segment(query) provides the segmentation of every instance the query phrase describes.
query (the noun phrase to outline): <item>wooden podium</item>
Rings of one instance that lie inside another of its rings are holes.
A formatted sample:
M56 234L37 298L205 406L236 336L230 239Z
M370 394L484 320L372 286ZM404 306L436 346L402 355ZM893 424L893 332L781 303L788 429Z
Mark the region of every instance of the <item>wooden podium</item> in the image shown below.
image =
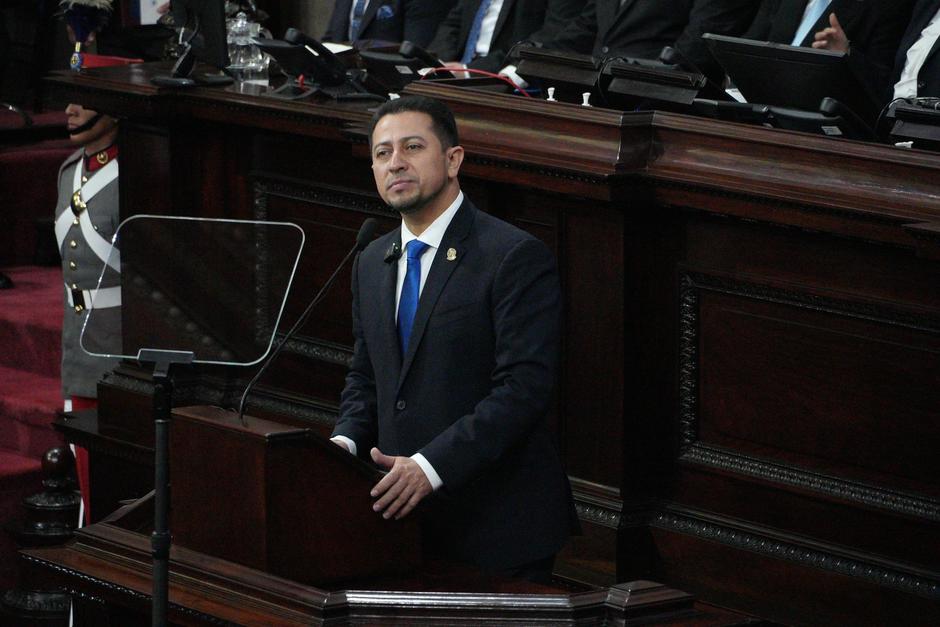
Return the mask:
M240 420L236 413L213 407L197 406L174 410L170 436L171 534L168 618L171 625L232 625L393 624L454 625L481 621L512 625L610 625L641 619L644 624L674 624L721 625L737 622L741 616L719 610L695 608L693 596L654 582L637 580L607 589L570 583L548 586L485 575L468 566L422 560L419 532L420 508L401 521L387 521L371 510L370 490L381 473L310 430L252 417ZM69 545L22 552L27 585L61 589L72 595L76 625L146 625L150 610L151 564L149 536L153 519L153 493L123 507L102 521L77 531Z
M313 431L247 416L241 422L236 413L205 405L174 410L171 433L171 530L175 544L310 585L321 586L382 575L409 573L421 563L419 518L413 515L401 520L385 520L371 510L370 490L381 475L380 471L353 456Z

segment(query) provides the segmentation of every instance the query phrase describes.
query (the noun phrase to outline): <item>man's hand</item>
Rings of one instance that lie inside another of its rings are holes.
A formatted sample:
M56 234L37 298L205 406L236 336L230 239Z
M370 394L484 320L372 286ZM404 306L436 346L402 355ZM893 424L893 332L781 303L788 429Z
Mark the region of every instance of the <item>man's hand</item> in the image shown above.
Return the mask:
M464 70L468 67L463 63L454 61L455 62L446 62L442 64L445 68L449 69L456 79L467 79L471 78L471 72L462 72L459 70Z
M400 519L409 514L423 498L432 492L432 486L420 466L412 458L399 456L395 457L385 455L377 448L372 448L370 454L376 464L388 470L388 474L379 481L371 492L371 496L378 499L373 506L374 511L381 512L385 519L393 518Z
M814 37L815 41L813 42L812 47L818 49L827 49L836 52L848 52L849 48L849 41L834 12L829 17L830 26L816 33Z

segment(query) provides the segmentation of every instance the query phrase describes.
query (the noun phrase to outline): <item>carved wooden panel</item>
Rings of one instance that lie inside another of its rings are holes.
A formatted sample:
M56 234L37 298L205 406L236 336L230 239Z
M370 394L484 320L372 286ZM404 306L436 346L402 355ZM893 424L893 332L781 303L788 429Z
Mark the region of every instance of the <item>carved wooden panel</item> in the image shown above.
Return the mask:
M935 539L940 529L940 461L935 452L940 448L940 298L930 278L936 271L904 248L822 237L806 231L684 215L685 256L677 266L677 335L676 464L661 494L667 502L648 519L656 552L653 571L720 603L734 597L741 608L761 597L766 614L785 621L812 615L809 601L784 602L797 583L829 589L826 607L819 610L820 622L847 620L869 605L863 590L878 585L890 590L891 610L871 610L870 625L896 614L918 623L940 599L940 554ZM680 565L690 558L704 567L693 572ZM720 560L722 565L705 565L708 559Z

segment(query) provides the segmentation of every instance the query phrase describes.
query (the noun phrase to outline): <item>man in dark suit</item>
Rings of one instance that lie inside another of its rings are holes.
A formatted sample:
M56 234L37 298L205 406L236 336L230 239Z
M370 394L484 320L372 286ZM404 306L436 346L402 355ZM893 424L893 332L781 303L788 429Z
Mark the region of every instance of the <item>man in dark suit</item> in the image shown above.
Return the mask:
M376 40L392 42L409 41L425 48L432 39L439 24L457 0L336 0L336 4L323 40L331 42L355 42L361 40Z
M486 571L547 582L554 557L576 523L569 486L544 418L552 399L559 347L560 291L554 258L546 246L529 234L477 210L461 191L457 177L463 158L452 113L440 103L420 96L386 102L374 115L371 136L373 171L380 196L402 217L401 227L376 240L361 253L353 269L353 326L355 345L333 441L389 470L373 489L374 510L386 518L406 516L423 499L426 547L431 555L478 565Z
M889 97L897 98L924 97L940 97L940 0L919 0L914 8L911 20L903 36L895 58L893 78Z
M754 15L753 0L588 0L581 15L554 38L546 43L546 47L589 54L601 58L622 56L652 59L657 59L665 46L677 48L682 59L688 64L710 74L717 66L700 36L707 32L728 35L737 35L744 31Z
M513 45L522 40L541 42L550 39L581 12L585 0L482 0L459 0L439 27L429 49L445 62L462 62L466 67L498 73L506 64L506 57ZM475 32L479 34L471 43L470 38ZM474 26L478 20L480 24L475 31Z
M896 0L891 3L877 0L762 0L753 22L743 36L747 38L849 53L849 65L860 80L869 90L874 100L880 100L889 80L894 58L900 39L911 13L911 0Z

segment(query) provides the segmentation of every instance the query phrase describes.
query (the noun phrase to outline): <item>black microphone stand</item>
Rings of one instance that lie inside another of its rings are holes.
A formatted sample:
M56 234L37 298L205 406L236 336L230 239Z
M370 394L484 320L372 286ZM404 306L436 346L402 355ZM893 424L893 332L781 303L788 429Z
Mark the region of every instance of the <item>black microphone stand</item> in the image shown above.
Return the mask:
M136 360L141 363L150 362L154 364L153 376L153 414L155 427L154 512L154 528L151 538L151 551L153 562L152 589L152 627L163 627L167 626L169 559L171 537L168 524L170 479L169 474L169 438L173 388L171 370L175 364L191 364L194 359L194 352L151 349L141 349Z
M352 257L363 249L371 240L378 224L374 218L368 218L363 223L357 235L356 244L352 247L314 297L294 325L290 328L252 379L248 383L240 399L238 413L240 421L245 425L244 414L249 392L288 342L301 327L306 323L315 307L323 298L334 282L340 271Z

